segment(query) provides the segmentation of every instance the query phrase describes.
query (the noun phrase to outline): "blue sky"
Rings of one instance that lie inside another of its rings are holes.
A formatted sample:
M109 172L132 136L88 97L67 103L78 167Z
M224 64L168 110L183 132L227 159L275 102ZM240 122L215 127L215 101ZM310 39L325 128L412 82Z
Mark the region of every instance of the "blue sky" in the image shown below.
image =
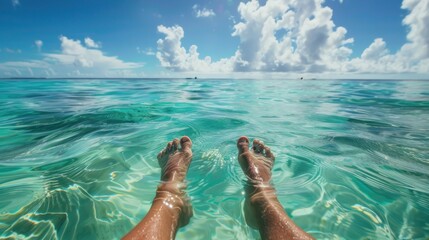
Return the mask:
M121 1L43 0L38 1L22 0L0 0L0 77L185 77L189 76L216 77L270 77L293 78L298 76L323 77L429 78L429 0L292 0L244 1L228 0L206 1L143 1L125 0Z

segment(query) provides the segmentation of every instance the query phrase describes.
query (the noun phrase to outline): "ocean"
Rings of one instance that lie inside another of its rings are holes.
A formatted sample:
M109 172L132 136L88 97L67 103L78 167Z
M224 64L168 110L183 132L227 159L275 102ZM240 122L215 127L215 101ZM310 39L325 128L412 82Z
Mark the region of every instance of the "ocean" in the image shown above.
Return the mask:
M156 157L168 141L186 135L192 139L194 156L187 176L188 194L194 210L194 215L189 224L178 231L176 239L259 239L259 233L246 225L242 210L244 199L243 183L245 179L237 161L236 140L242 135L263 140L276 155L272 181L277 191L277 196L287 212L298 225L318 239L429 239L429 81L347 80L249 80L113 79L68 79L26 80L2 79L0 86L0 238L33 239L118 239L125 234L145 216L151 204L161 174Z

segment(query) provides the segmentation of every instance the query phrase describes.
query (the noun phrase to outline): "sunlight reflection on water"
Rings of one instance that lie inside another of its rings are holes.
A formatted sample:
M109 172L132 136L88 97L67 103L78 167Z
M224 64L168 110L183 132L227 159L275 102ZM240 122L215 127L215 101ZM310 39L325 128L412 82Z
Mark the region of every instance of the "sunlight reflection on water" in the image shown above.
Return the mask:
M296 223L319 239L343 238L348 239L422 239L428 237L429 201L429 137L429 82L409 81L329 81L159 80L34 80L30 81L2 80L0 84L0 153L0 236L20 238L34 236L38 238L58 237L64 239L116 239L121 237L143 218L149 208L159 181L159 168L155 157L170 139L184 135L190 136L194 143L194 157L187 177L188 191L194 210L194 216L189 225L179 230L177 239L259 239L258 232L247 227L242 214L243 194L242 184L243 176L237 163L235 141L241 135L260 138L272 148L277 157L273 172L273 180L280 201Z

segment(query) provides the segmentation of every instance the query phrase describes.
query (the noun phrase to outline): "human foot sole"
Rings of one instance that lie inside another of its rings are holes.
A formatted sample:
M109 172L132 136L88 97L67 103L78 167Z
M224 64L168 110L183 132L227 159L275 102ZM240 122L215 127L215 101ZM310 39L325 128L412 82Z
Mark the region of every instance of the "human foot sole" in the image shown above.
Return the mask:
M168 142L166 146L157 156L158 162L161 168L161 179L162 183L158 186L157 192L154 201L159 201L169 208L180 208L179 227L187 225L193 214L193 210L188 197L185 192L186 186L184 182L188 169L192 159L192 142L190 138L185 136L180 139L178 139Z
M167 146L157 155L158 162L161 168L161 181L167 182L170 181L176 181L183 182L185 178L187 172L192 158L192 142L190 138L185 136L180 139L175 139L167 144Z
M271 199L275 198L275 191L270 182L271 178L271 171L274 163L275 157L270 148L266 146L263 142L257 139L254 140L251 148L249 148L249 139L244 136L239 138L237 142L238 154L238 161L243 171L247 178L245 189L246 195L244 205L244 212L246 223L253 228L258 229L261 225L258 213L261 212L258 208L265 204L269 204L270 200Z

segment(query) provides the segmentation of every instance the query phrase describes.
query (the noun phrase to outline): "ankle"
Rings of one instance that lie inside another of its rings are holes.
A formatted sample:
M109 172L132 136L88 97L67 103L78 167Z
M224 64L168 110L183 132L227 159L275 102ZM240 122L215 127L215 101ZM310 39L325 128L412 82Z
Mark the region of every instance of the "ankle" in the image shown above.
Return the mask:
M177 219L178 227L186 226L189 222L189 221L193 214L192 207L186 194L185 189L187 185L180 181L170 181L168 182L164 182L159 185L157 189L155 198L154 203L162 205L168 208L172 217Z
M163 198L167 197L176 198L181 200L184 196L185 194L184 189L186 188L186 184L181 181L177 181L171 180L173 181L164 181L160 184L158 186L156 193L156 199L159 198Z
M184 174L180 169L178 170L171 170L167 172L169 173L164 173L161 177L161 181L165 182L166 183L170 183L168 182L174 183L172 182L177 182L179 183L184 181L186 175L186 171Z
M270 186L272 185L268 183L260 183L260 184L248 187L247 192L247 196L249 200L251 206L256 209L263 209L270 205L277 203L278 203L278 201L274 187Z

